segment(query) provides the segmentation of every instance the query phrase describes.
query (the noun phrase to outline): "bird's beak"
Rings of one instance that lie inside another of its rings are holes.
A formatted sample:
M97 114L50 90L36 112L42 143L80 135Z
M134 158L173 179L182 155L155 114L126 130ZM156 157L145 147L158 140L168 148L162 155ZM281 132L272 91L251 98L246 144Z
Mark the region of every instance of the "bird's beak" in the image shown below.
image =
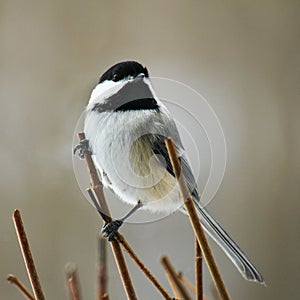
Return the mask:
M141 73L137 75L136 78L137 78L141 79L145 77L145 74L143 73Z

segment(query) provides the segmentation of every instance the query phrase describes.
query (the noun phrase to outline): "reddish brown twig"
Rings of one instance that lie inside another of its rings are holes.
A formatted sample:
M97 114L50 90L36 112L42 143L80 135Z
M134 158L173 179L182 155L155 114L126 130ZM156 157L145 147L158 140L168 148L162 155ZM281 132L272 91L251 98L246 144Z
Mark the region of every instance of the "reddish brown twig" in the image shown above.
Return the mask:
M106 260L107 262L106 253L106 239L101 236L100 235L98 239L99 243L99 255L98 274L98 299L101 300L105 300L107 296L107 273Z
M31 293L23 283L15 276L10 274L10 275L7 276L7 281L13 285L17 287L17 288L27 299L31 300L35 300L34 296Z
M196 238L195 241L195 269L196 287L196 300L203 300L203 283L202 264L202 260L203 262L202 256L202 252L198 242Z
M102 298L102 300L109 300L109 295L106 293L105 293Z
M128 272L121 248L120 249L120 253L117 248L115 253L115 249L113 248L116 242L117 243L119 248L120 246L118 242L118 236L122 236L117 232L114 237L114 241L113 239L110 243L111 247L112 245L112 250L114 254L121 255L122 257L119 257L119 261L116 261L118 267L119 273L121 269L124 274L127 272ZM87 191L93 203L94 203L96 207L97 209L98 203L97 196L92 189L88 188ZM111 217L106 215L101 214L101 216L103 219L104 223L109 222L110 219L111 221ZM124 262L125 266L125 269L124 269L121 264L119 267L119 263L123 264ZM130 282L125 282L125 284L130 284ZM124 279L126 279L126 274L125 277ZM105 198L104 201L106 201ZM122 276L121 279L123 279Z
M166 270L167 269L164 269L165 273L166 276L173 293L173 294L176 300L177 299L181 299L181 295L176 285L171 276Z
M192 300L185 287L180 280L179 281L178 275L170 261L167 256L163 256L161 259L161 263L163 266L165 271L168 276L172 287L172 283L174 283L176 287L175 291L177 289L184 300Z
M20 212L17 208L13 215L13 219L21 250L22 250L23 257L31 284L34 294L34 295L37 300L43 300L45 299L41 286L40 282L35 266L26 234L24 226L22 220Z
M122 282L128 299L133 300L137 299L133 286L129 273L122 251L120 246L118 242L114 238L110 243ZM103 186L98 176L97 171L93 162L90 152L86 151L84 153L84 157L90 177L91 187L97 199L102 210L106 215L107 217L105 221L110 221L111 219L109 211L104 195L103 190ZM85 140L85 133L78 133L78 137L80 141Z
M84 155L84 157L89 175L91 185L91 189L92 189L98 201L102 211L107 217L108 218L103 221L107 222L111 221L110 212L104 195L103 186L100 180L90 152L89 151L85 151L83 155ZM85 140L85 134L82 132L77 134L80 142L84 140Z
M80 300L81 298L80 287L78 273L77 268L74 264L70 263L66 266L65 270L67 282L69 287L70 295L72 300Z
M134 261L140 268L144 273L146 276L153 284L163 296L166 300L172 299L172 298L167 292L160 284L156 278L155 278L151 272L143 263L139 258L123 236L118 232L115 235L115 239L121 244L130 256ZM87 189L87 191L91 199L95 206L99 206L96 204L98 203L96 197L95 199L95 195L91 189Z
M169 155L176 178L177 178L181 193L184 200L184 204L188 214L191 223L194 230L194 233L197 238L211 275L213 279L218 291L221 298L225 300L230 299L228 292L224 283L222 279L214 258L205 235L204 231L198 217L194 204L186 183L184 176L181 176L181 166L176 151L176 149L172 140L173 139L168 138L165 142L168 150Z
M128 299L136 300L137 299L132 283L126 264L121 248L119 244L116 240L112 240L111 242L112 246L112 250L115 257L117 257L116 263L117 261L118 270L121 275L121 278L123 282L127 296Z
M91 189L87 189L93 203L95 197L101 208L104 207L106 208L104 209L106 216L104 220L106 222L111 221L109 210L104 196L102 183L99 179L98 174L90 154L91 153L85 152L84 157L87 163L88 173L89 171L91 185ZM142 262L135 253L123 236L119 232L115 236L115 240L111 242L113 243L117 241L122 244L123 247L144 273L147 277L159 291L163 296L167 300L173 299L160 284L150 271ZM77 133L80 141L85 139L84 133ZM93 193L90 192L92 188Z
M170 300L174 299L167 293L167 292L160 284L156 278L155 278L151 272L144 264L135 253L123 236L119 233L116 235L116 239L117 239L119 243L121 243L124 248L130 256L140 268L144 273L146 276L153 284L159 291L165 299Z

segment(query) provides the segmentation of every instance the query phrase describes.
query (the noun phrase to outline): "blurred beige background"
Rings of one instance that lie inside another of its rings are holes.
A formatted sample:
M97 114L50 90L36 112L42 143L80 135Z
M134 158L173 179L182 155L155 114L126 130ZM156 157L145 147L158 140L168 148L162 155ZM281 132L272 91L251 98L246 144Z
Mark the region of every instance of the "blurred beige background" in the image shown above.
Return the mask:
M73 173L71 149L73 133L77 120L88 100L90 91L103 71L113 63L126 59L135 59L146 65L152 75L175 79L194 87L208 100L221 121L227 142L228 154L227 167L223 183L209 208L245 251L263 274L267 283L266 287L244 281L226 257L213 245L220 268L233 299L299 299L300 264L299 255L300 246L299 185L300 161L299 127L300 123L299 80L299 1L150 1L13 1L1 0L0 5L0 91L1 95L0 126L1 133L0 156L1 173L0 248L0 299L23 299L15 288L7 284L5 278L8 273L16 274L29 286L11 218L14 208L21 209L42 283L47 299L67 299L64 278L64 265L71 260L78 265L84 299L95 299L95 287L96 279L95 262L97 258L96 236L101 224L96 213L81 194ZM177 213L161 221L145 225L127 225L121 230L145 262L157 276L164 286L169 286L158 261L161 254L168 254L178 269L193 281L193 238L187 218ZM159 295L129 260L130 270L139 299L161 299ZM109 273L110 299L126 299L110 252ZM212 282L205 268L205 294L213 300Z

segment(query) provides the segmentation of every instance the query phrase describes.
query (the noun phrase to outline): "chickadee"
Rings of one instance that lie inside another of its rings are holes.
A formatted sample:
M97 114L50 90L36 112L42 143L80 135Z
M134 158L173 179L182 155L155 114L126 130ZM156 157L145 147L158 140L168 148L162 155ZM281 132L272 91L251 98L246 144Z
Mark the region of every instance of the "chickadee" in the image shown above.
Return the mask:
M165 137L172 137L177 149L177 153L181 163L182 171L198 212L202 224L206 232L221 248L241 273L246 280L264 283L263 277L236 244L225 231L200 203L196 183L190 167L175 123L167 109L156 96L151 84L147 69L137 62L133 61L126 61L114 65L102 75L97 86L92 91L86 111L84 130L94 162L99 171L104 186L109 188L125 202L134 206L133 211L139 208L146 209L153 212L172 212L178 209L185 213L178 185L172 167L165 144ZM106 233L111 239L114 233L107 227ZM122 221L118 221L117 228L121 225Z

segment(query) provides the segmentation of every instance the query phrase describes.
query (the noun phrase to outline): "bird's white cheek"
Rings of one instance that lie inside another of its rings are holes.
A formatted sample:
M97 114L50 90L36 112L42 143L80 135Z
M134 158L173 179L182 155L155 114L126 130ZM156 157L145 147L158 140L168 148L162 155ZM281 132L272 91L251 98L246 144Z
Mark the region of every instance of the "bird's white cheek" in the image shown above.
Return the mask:
M113 81L105 81L100 84L97 85L92 92L90 98L88 105L86 109L89 110L93 108L95 104L103 102L104 100L105 99L111 96L119 91L126 83L125 79L124 81L115 82Z

